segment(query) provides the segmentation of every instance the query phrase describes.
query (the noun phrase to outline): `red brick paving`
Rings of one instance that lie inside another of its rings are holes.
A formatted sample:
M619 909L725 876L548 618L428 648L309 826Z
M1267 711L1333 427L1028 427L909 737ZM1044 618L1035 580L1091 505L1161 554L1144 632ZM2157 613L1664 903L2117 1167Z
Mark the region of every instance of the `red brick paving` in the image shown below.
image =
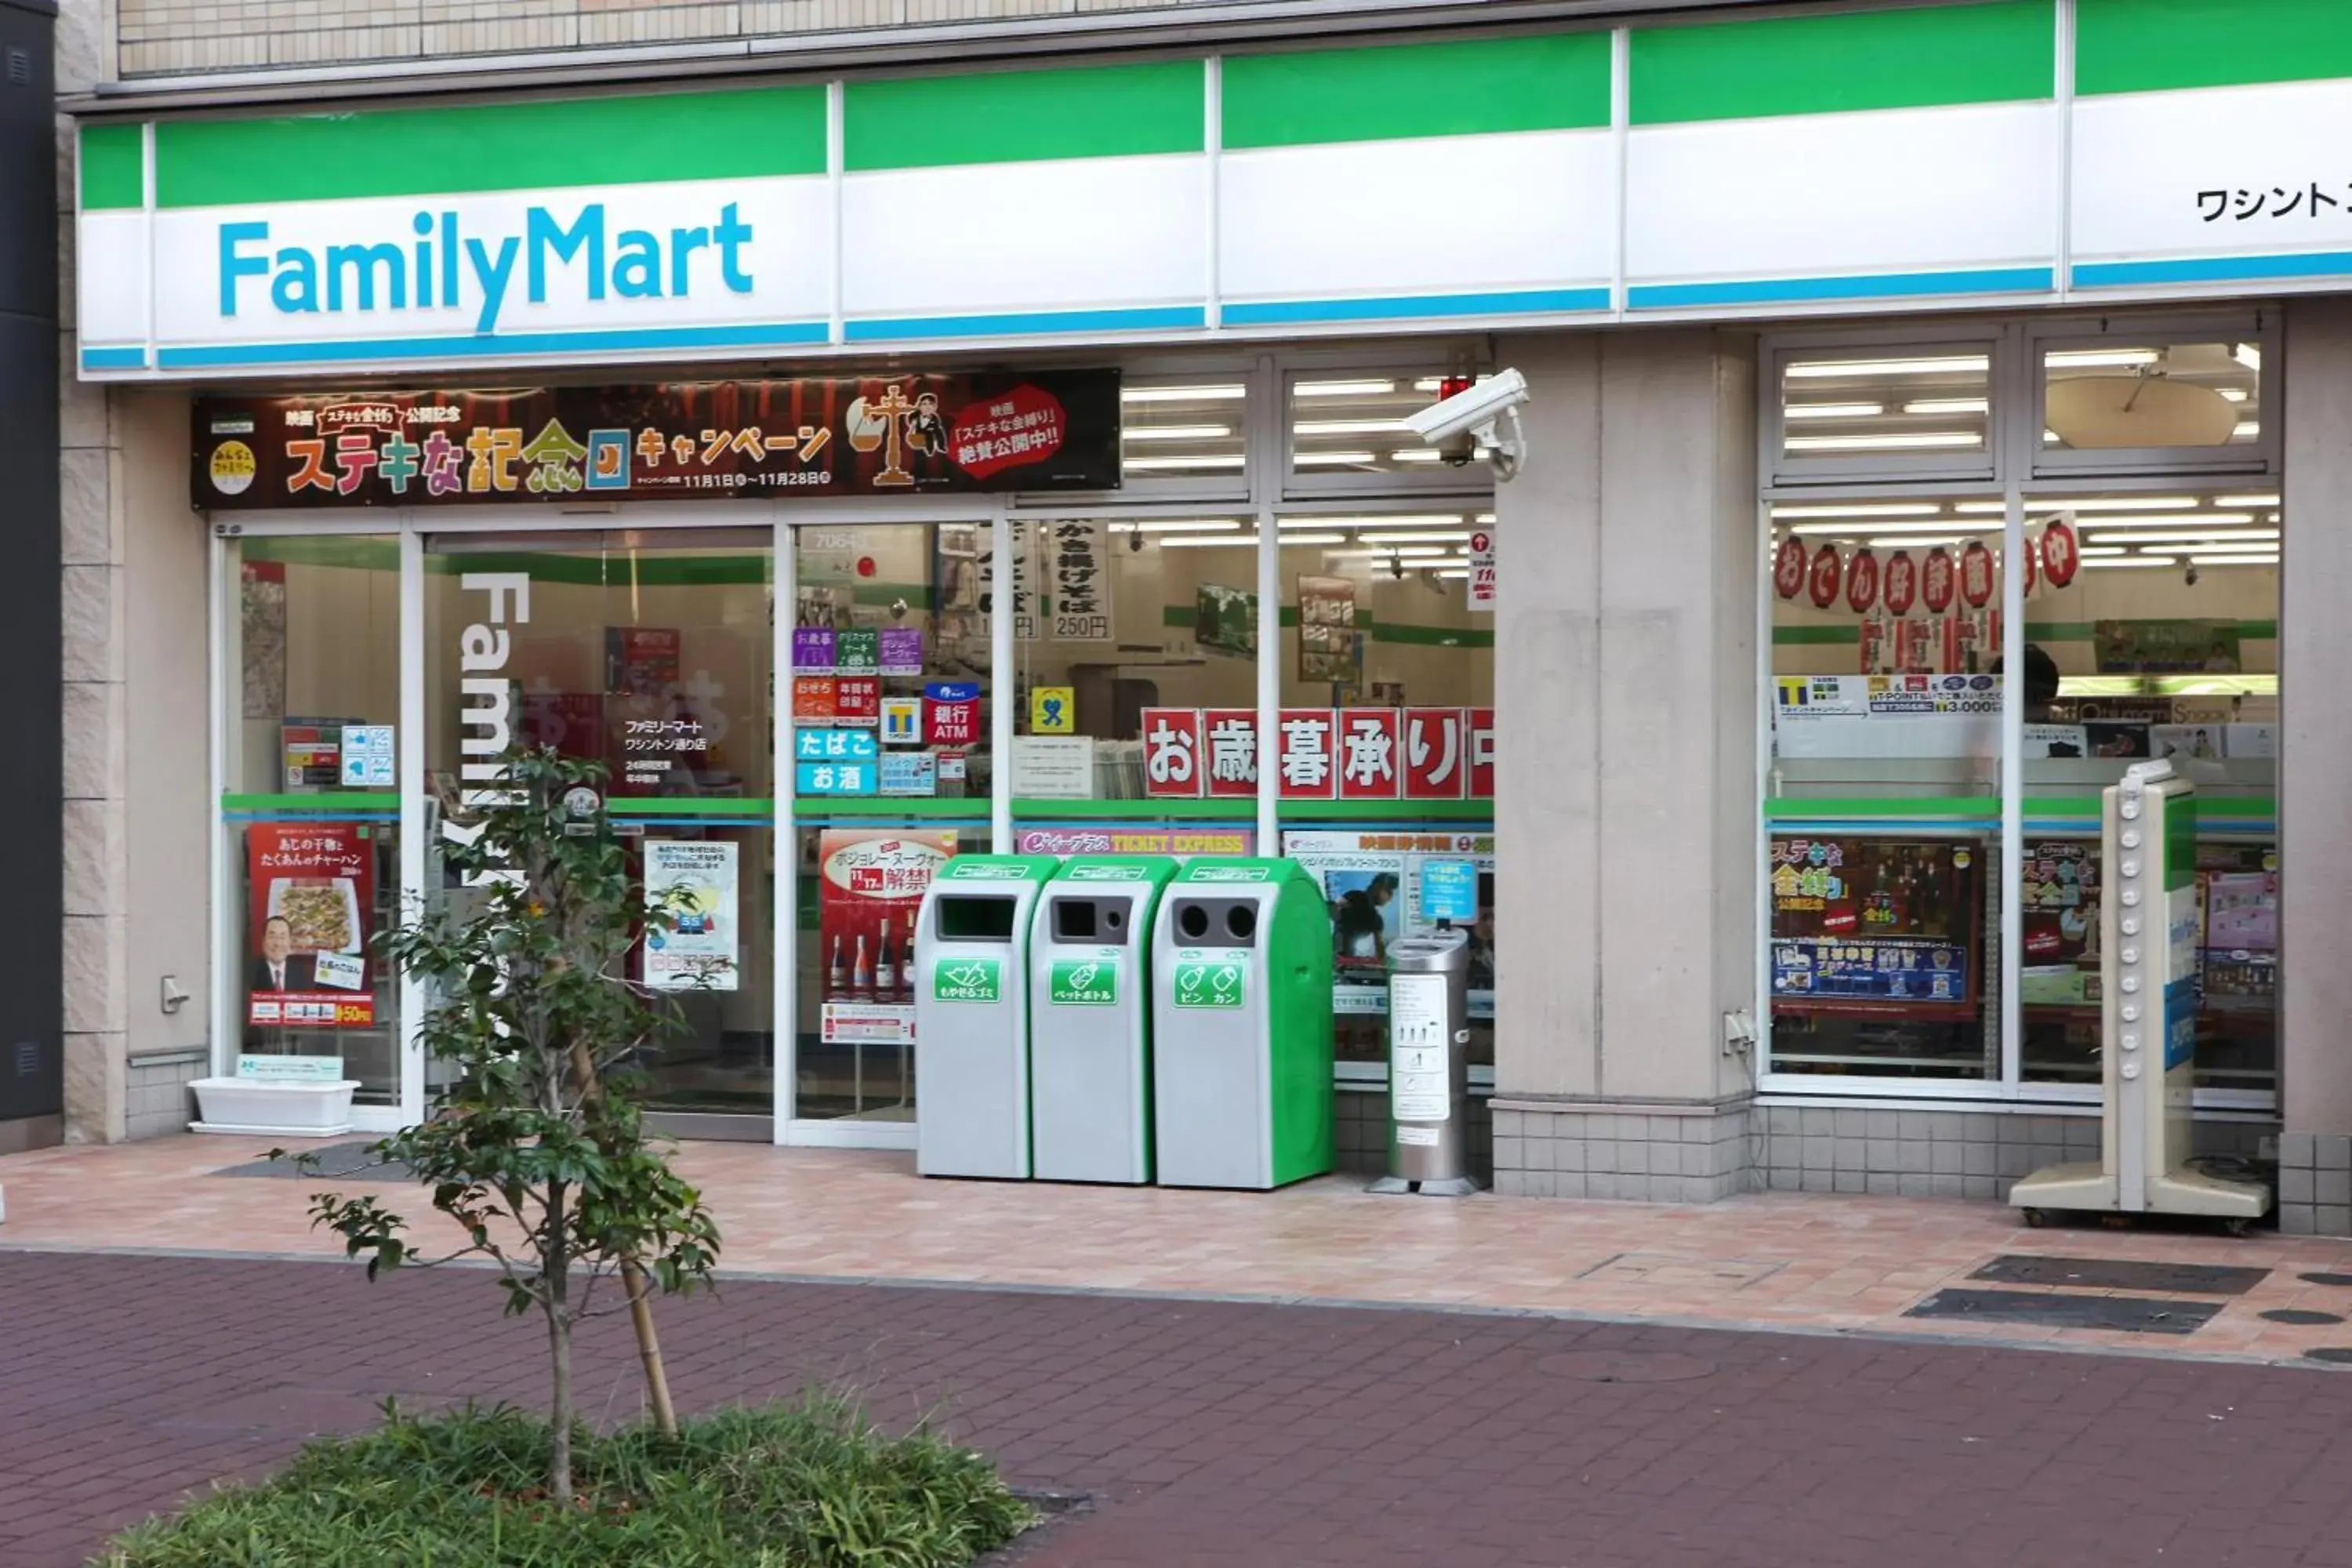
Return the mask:
M1101 1504L1024 1552L1024 1568L1620 1565L2217 1565L2352 1566L2352 1379L2331 1372L2171 1359L1435 1312L940 1289L734 1282L720 1299L665 1306L666 1343L686 1405L785 1395L813 1382L856 1383L887 1423L934 1411L955 1436L993 1452L1019 1485L1092 1493ZM260 1475L311 1430L364 1426L380 1396L541 1399L540 1339L532 1323L499 1320L496 1289L478 1272L398 1276L373 1287L337 1264L0 1252L0 1568L79 1563L107 1533L219 1477ZM581 1352L583 1398L591 1410L627 1415L637 1393L624 1321L591 1324Z

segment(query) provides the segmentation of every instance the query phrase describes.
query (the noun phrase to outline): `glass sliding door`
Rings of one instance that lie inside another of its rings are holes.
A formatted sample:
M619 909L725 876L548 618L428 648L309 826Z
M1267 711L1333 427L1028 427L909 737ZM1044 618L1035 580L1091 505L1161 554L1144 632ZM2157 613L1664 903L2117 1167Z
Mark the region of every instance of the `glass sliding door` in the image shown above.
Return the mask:
M392 922L399 891L394 756L399 699L399 550L394 535L327 533L243 536L223 545L224 702L219 810L224 903L218 923L221 1071L235 1071L236 1056L315 1058L301 1066L357 1081L353 1103L372 1124L401 1110L399 985L376 959L373 942Z
M1034 590L1019 569L999 573L987 521L800 526L794 530L790 687L793 787L795 999L793 1115L808 1142L911 1142L916 1108L913 939L919 904L933 875L950 855L988 851L993 778L992 616L1000 592L1020 602Z
M772 1127L775 1082L776 849L772 731L773 532L765 528L439 534L428 539L424 555L426 811L433 826L425 891L428 900L465 897L437 853L441 825L474 817L467 765L484 766L509 743L548 748L604 769L604 809L625 837L640 885L688 882L698 889L703 929L638 949L634 978L673 994L684 1027L642 1053L654 1110L671 1115L676 1131L766 1138Z

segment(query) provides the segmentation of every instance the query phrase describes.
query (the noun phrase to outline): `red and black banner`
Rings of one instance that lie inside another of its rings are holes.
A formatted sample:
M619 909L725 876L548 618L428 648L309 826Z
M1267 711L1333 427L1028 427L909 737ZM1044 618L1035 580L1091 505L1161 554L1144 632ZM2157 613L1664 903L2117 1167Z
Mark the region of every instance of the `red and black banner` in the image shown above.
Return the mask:
M271 509L638 500L719 500L779 496L898 496L938 492L1110 490L1120 484L1119 373L1112 369L1014 374L943 374L469 391L425 390L199 399L194 413L193 496L199 509Z

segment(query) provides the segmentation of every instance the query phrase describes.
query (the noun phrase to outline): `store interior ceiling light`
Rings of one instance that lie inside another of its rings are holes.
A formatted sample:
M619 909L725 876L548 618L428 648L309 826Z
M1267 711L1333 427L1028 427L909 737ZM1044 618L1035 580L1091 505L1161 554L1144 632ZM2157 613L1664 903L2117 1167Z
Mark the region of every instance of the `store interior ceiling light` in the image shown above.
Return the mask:
M1223 469L1241 469L1246 461L1243 454L1211 454L1182 456L1161 456L1144 458L1123 458L1121 466L1125 471L1171 471Z
M2215 532L2168 531L2123 531L2111 536L2094 532L2088 536L2095 541L2113 539L2138 545L2209 543L2218 546L2242 546L2278 541L2281 533L2276 529L2248 529Z
M1283 517L1277 520L1277 528L1286 532L1295 529L1337 530L1459 528L1463 522L1459 514L1416 514L1401 513L1368 515L1306 515Z
M1225 532L1237 531L1244 525L1238 521L1220 520L1147 520L1131 522L1115 522L1110 526L1113 533L1139 533L1144 534Z
M2195 510L2200 504L2199 498L2188 496L2077 497L2074 498L2028 498L2023 503L2030 513L2052 512L2069 510L2078 513L2116 512L2141 512ZM1958 510L2004 510L2002 502L1962 502Z
M2281 552L2274 549L2265 551L2259 548L2242 547L2236 550L2209 548L2179 548L2176 552L2182 557L2200 563L2274 564L2281 561Z
M1971 448L1981 447L1984 438L1982 433L1958 431L1924 431L1920 432L1789 437L1784 443L1789 450L1797 451L1880 450Z
M2044 354L2044 365L2053 368L2137 368L2156 364L2162 357L2158 351L2148 349L2094 349L2051 351Z
M1293 433L1299 436L1318 437L1396 434L1405 429L1400 420L1368 418L1363 419L1308 420L1293 423Z
M2109 557L2122 557L2128 553L2123 547L2111 545L2086 545L2079 547L2077 553L2084 558Z
M1818 379L1878 376L1954 374L1988 372L1990 368L1989 355L1955 355L1874 360L1842 360L1790 363L1783 368L1785 379Z
M1895 534L1892 535L1877 535L1867 538L1864 543L1874 549L1899 548L1930 548L1961 543L1966 536L1958 534L1929 534L1922 535Z
M2158 514L2137 517L2104 515L2082 521L2084 526L2094 531L2137 529L2180 529L2192 523L2201 527L2233 527L2252 523L2254 514L2248 512L2209 512L2189 516Z
M2258 420L2239 421L2233 428L2232 439L2251 440L2259 437L2261 426Z
M2240 495L2225 495L2213 498L2216 505L2222 507L2245 507L2255 508L2274 507L2280 504L2282 498L2278 493L2255 493Z
M1129 426L1122 430L1122 441L1129 443L1150 441L1202 440L1231 437L1234 433L1230 425L1180 425L1150 426Z
M1476 524L1492 525L1496 521L1496 514L1492 512L1482 512L1475 515L1473 520Z
M1349 450L1325 452L1299 452L1294 454L1293 461L1296 466L1368 466L1376 460L1374 453L1368 451Z
M1465 568L1441 568L1434 571L1433 575L1441 580L1463 580L1469 576L1469 569Z
M1240 400L1245 398L1247 390L1244 384L1213 384L1183 385L1129 386L1121 388L1122 404L1179 403Z
M1465 544L1471 536L1466 531L1381 531L1359 536L1365 542L1428 544Z
M1950 416L1982 415L1989 412L1989 400L1981 397L1914 400L1902 405L1903 414L1916 416Z
M2234 387L2222 387L2217 389L2224 399L2232 403L2242 403L2248 400L2249 395L2244 389Z
M2250 370L2259 373L2262 365L2262 357L2257 345L2240 342L2234 347L2231 356L2237 363Z
M1396 389L1393 380L1356 379L1352 380L1305 381L1293 384L1294 397L1302 398L1355 397L1393 395Z
M1969 530L1971 525L1948 519L1916 521L1868 519L1843 522L1810 522L1792 525L1789 531L1799 536L1850 538L1867 533L1888 535L1937 535L1952 533L1956 530ZM1989 524L1977 531L1990 538L2000 531L1998 525Z
M1879 416L1885 413L1884 404L1874 403L1849 403L1789 404L1784 406L1784 417L1790 420L1862 418Z
M1336 549L1327 552L1332 559L1356 559L1386 560L1393 558L1414 559L1445 556L1448 552L1442 547L1426 545L1395 545L1391 546Z
M1770 514L1775 521L1804 519L1851 518L1934 517L1942 510L1937 503L1889 502L1875 504L1774 504Z
M2080 563L2085 568L2116 569L2121 568L2175 568L2179 563L2169 557L2124 556L2111 558L2084 556Z

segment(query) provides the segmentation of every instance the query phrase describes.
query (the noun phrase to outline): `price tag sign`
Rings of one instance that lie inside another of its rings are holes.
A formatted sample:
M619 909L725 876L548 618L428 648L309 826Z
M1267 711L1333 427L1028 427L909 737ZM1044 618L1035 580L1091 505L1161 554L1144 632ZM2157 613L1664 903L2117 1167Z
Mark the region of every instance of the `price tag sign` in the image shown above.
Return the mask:
M1469 542L1469 576L1467 582L1467 604L1473 609L1492 609L1496 606L1497 593L1496 560L1493 534L1485 529L1473 531Z

